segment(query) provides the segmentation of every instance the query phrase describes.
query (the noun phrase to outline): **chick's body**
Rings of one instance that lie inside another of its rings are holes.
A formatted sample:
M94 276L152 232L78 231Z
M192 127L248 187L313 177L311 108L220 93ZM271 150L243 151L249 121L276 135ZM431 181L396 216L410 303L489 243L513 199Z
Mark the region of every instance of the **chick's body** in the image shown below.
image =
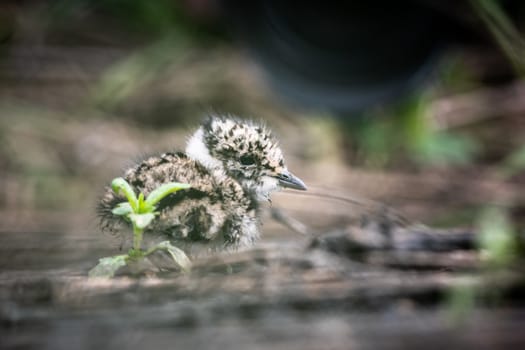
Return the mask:
M137 193L143 192L145 196L164 183L179 182L191 184L191 188L174 193L163 199L158 206L159 216L147 230L162 235L179 244L203 243L210 248L238 247L249 245L255 242L259 236L259 215L260 201L268 198L269 194L283 186L299 189L305 189L304 184L287 171L280 149L268 130L257 124L236 119L220 117L212 117L207 120L189 140L185 153L165 153L159 156L150 157L125 172L125 178ZM103 230L117 231L125 222L111 214L111 210L125 199L108 188L99 205Z

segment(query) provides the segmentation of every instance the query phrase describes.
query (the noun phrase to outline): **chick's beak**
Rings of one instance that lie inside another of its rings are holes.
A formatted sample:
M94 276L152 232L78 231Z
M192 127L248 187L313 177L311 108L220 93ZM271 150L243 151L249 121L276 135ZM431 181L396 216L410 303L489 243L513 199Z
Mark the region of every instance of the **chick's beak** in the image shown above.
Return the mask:
M286 170L276 176L276 177L279 181L279 183L282 187L294 189L299 190L307 190L307 188L303 181L291 173Z

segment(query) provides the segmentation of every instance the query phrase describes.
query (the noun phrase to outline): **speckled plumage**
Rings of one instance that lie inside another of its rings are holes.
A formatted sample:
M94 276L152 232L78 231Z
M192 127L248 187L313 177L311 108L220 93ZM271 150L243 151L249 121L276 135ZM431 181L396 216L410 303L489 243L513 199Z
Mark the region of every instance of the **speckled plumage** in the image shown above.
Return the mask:
M200 242L211 248L239 247L253 244L259 237L259 202L269 198L270 193L284 186L305 190L304 184L287 171L281 150L269 130L263 126L250 121L243 121L235 118L214 116L207 119L189 140L185 153L165 153L159 156L152 156L126 171L124 177L137 192L143 192L146 196L161 184L169 182L181 182L190 184L192 188L171 194L159 203L159 216L147 230L166 236L177 243L187 243ZM99 205L102 229L117 232L124 223L119 217L114 216L111 212L115 205L125 199L117 195L108 187Z

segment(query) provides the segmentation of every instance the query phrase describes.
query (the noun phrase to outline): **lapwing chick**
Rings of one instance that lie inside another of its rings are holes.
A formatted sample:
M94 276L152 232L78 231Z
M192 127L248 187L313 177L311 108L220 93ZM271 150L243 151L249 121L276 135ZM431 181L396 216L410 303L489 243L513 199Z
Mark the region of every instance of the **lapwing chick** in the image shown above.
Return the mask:
M260 236L260 215L261 202L269 200L271 193L282 188L306 190L305 184L287 169L282 152L277 141L266 127L257 123L232 117L210 116L188 140L185 152L165 153L159 156L149 157L126 171L124 177L137 193L143 192L145 196L164 183L179 182L191 184L191 188L171 194L162 200L158 206L158 216L146 232L150 231L170 240L183 249L199 244L214 250L243 247L253 244ZM112 209L126 199L116 194L108 187L99 204L102 230L116 232L128 223L111 213Z

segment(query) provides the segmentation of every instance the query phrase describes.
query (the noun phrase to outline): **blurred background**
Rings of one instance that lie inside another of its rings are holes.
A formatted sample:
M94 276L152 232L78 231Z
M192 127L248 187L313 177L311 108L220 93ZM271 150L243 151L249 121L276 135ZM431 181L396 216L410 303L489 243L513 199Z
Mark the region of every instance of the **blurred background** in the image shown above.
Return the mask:
M379 1L366 2L306 1L299 5L281 1L157 0L45 0L3 1L0 5L0 232L63 231L76 230L98 232L94 208L104 186L127 166L147 154L183 148L187 137L207 113L228 113L266 121L277 132L290 166L315 192L334 192L385 202L414 220L442 227L474 225L483 207L495 204L502 207L517 226L524 224L525 196L525 124L524 43L522 34L525 7L521 1ZM315 198L300 208L307 213L316 207ZM287 197L282 205L294 207L298 198Z

